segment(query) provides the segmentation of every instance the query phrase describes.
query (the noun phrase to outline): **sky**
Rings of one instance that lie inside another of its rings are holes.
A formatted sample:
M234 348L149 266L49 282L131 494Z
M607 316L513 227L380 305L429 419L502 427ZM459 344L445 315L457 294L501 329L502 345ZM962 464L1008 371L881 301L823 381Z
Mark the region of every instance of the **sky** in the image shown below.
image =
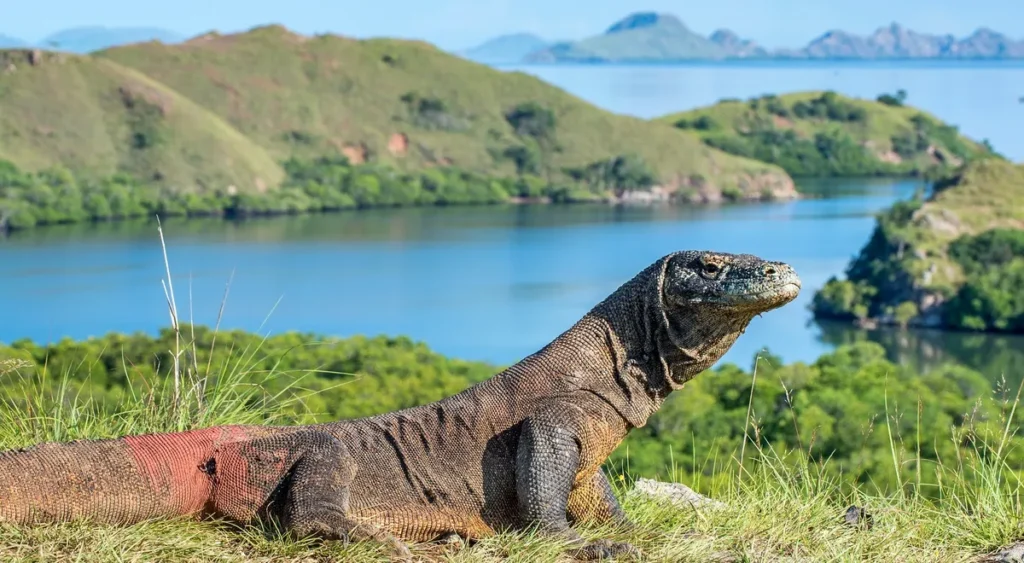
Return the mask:
M214 29L223 32L241 31L261 24L278 23L302 34L330 32L357 37L384 36L423 39L449 50L468 47L500 34L525 31L553 40L577 39L600 32L632 11L655 11L676 14L692 29L705 35L724 26L767 47L799 47L828 29L842 29L864 35L895 21L918 31L963 36L984 25L1019 39L1024 37L1024 2L1017 0L712 0L688 3L678 0L649 0L644 4L628 0L332 0L37 0L30 2L4 0L0 33L35 42L60 29L89 25L161 27L190 36Z

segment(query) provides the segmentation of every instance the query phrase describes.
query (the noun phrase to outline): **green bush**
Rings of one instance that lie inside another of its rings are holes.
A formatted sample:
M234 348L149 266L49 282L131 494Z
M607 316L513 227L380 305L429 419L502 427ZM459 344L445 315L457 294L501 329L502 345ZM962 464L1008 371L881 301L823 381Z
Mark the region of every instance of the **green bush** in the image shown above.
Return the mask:
M879 102L883 104L895 107L902 107L907 97L907 92L900 88L895 95L885 93L881 94L875 99Z
M967 235L958 238L949 245L949 256L963 268L965 280L943 310L945 322L954 327L969 330L984 330L1019 333L1024 331L1024 235L1023 230L1002 228L989 230L973 236Z
M842 122L864 122L867 118L867 111L855 104L841 100L835 92L827 91L820 96L809 101L801 101L794 104L792 110L793 115L799 118L814 118Z
M886 176L906 173L907 166L880 161L869 150L858 143L848 134L838 129L816 134L813 139L802 138L792 129L758 128L739 136L727 133L709 135L704 139L708 145L728 153L778 165L795 177Z
M520 178L491 177L447 165L408 173L376 163L353 165L343 156L300 160L292 157L283 163L288 178L279 188L270 191L229 194L220 189L205 193L174 193L123 174L100 179L83 179L60 167L35 173L22 172L9 162L0 161L0 229L24 229L40 225L159 216L223 216L227 218L332 211L355 208L398 206L492 204L506 202L512 197L545 197L560 203L598 200L608 192L649 189L656 181L655 173L638 157L625 155L599 161L575 171L566 171L570 181L559 183L539 177L543 171L538 143L532 141L506 149L505 155L515 162ZM530 122L531 108L520 108L524 130L538 132L537 123Z

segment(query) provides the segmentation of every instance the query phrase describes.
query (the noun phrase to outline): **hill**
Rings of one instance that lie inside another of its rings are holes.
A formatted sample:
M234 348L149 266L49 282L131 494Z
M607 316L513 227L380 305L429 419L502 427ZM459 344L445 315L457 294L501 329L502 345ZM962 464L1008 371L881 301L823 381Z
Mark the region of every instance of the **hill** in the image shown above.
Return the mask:
M278 158L313 158L342 153L355 164L372 160L407 171L446 165L494 176L511 176L529 171L551 179L597 177L631 155L648 165L658 183L671 189L686 189L712 197L726 189L758 197L766 190L784 195L791 190L791 181L776 167L731 156L702 145L697 137L660 124L604 111L532 76L516 72L506 73L454 56L423 42L382 39L357 40L331 35L303 37L276 25L232 35L207 34L178 45L144 43L101 51L96 56L145 73L219 116Z
M460 55L471 60L487 64L504 64L521 62L528 54L544 49L549 46L550 42L536 35L528 33L517 33L496 37L474 47L461 52Z
M558 43L544 50L530 54L525 59L530 62L609 62L724 58L728 52L722 45L692 31L677 16L647 12L637 12L615 23L601 34L578 41Z
M979 28L968 36L959 39L950 34L938 35L915 32L895 22L887 26L878 28L869 36L861 36L840 30L831 30L814 39L802 49L795 51L779 51L776 56L821 59L1015 59L1024 58L1024 40L1016 40L988 28Z
M846 270L846 279L831 279L815 296L812 307L816 317L874 323L1024 333L1024 215L1024 166L989 157L971 163L936 183L932 196L900 203L879 217L875 232Z
M707 37L691 30L676 16L664 13L636 12L614 24L603 33L576 41L562 42L526 55L521 62L558 63L598 63L738 59L840 59L863 60L888 59L937 59L956 60L985 59L1024 59L1024 40L1017 40L989 28L980 28L960 39L950 34L941 35L915 32L895 22L877 29L869 35L859 35L836 29L824 32L804 46L769 50L726 29L717 30Z
M711 41L719 46L726 53L727 57L734 58L762 58L768 56L768 51L753 41L748 39L744 39L734 32L727 29L720 29L713 32L709 37Z
M875 101L847 97L831 92L799 92L779 96L766 95L748 100L724 100L714 105L661 117L661 121L698 134L708 145L730 153L777 164L794 176L857 176L919 174L935 168L955 167L972 158L992 152L988 147L960 135L957 129L918 109L904 105L905 92L881 96Z
M161 28L145 27L118 27L87 26L65 29L51 34L38 43L38 47L49 48L83 54L119 45L150 41L160 41L164 43L178 43L186 38L181 34Z
M95 178L124 172L142 180L185 193L232 185L243 191L255 191L281 182L284 170L266 151L209 111L153 79L108 59L32 50L0 50L0 158L30 171L58 166Z

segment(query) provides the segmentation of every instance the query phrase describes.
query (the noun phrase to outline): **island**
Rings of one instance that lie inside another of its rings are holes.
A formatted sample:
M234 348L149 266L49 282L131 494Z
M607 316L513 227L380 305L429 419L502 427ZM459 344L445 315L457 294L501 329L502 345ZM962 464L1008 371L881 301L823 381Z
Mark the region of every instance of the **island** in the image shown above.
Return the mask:
M815 295L811 307L816 318L851 321L863 325L879 324L993 332L1024 333L1024 236L1024 166L990 156L970 163L936 182L930 195L898 203L879 216L872 237L848 266L843 279L833 277Z
M795 197L792 179L779 167L721 151L702 143L697 135L664 124L610 113L525 73L503 72L444 52L425 42L384 39L359 40L328 34L308 38L273 24L234 34L209 33L172 45L154 41L117 47L86 55L30 49L0 50L0 104L5 108L0 135L0 219L8 229L42 224L151 215L242 215L336 210L354 207L528 201L660 200L709 201Z
M747 100L723 100L711 106L661 117L661 121L698 134L707 145L729 153L779 165L794 177L853 177L939 174L980 156L994 154L987 141L976 142L960 134L956 126L946 124L933 115L905 104L907 92L880 94L876 100L855 99L829 91L779 95L767 94Z
M960 39L948 33L940 35L916 32L895 22L879 27L869 35L863 36L837 29L826 31L801 48L768 49L726 28L718 29L706 35L691 29L674 14L643 11L629 14L600 33L577 40L546 43L529 33L516 33L493 39L479 46L462 51L463 55L483 62L547 64L617 64L741 60L905 60L916 59L939 60L1011 60L1024 58L1024 40L1017 40L991 29L983 27ZM503 56L499 61L492 57L497 48ZM518 61L509 61L509 55L518 55ZM524 46L534 50L524 52Z

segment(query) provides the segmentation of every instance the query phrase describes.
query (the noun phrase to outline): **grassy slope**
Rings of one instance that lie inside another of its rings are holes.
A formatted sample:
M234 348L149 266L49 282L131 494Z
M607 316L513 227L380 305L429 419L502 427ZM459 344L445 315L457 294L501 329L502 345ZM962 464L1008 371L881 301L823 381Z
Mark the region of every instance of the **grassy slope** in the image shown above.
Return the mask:
M520 142L502 115L518 103L535 101L553 110L557 120L557 141L563 150L549 153L551 167L579 166L629 152L641 155L668 184L699 176L721 188L735 186L753 192L767 184L784 185L790 181L777 167L731 156L703 146L696 137L656 123L606 112L538 79L521 73L505 73L452 56L422 42L376 39L359 41L335 36L301 37L275 25L236 35L210 35L172 46L150 43L103 50L99 56L142 71L216 113L279 158L331 154L364 144L372 157L408 168L442 162L483 172L513 173L513 164L505 159L495 159L489 149L502 149ZM466 123L465 130L428 130L413 124L401 96L411 91L443 101L453 117ZM408 135L408 151L394 155L387 146L395 134Z
M756 120L770 120L777 129L792 129L804 138L812 138L817 133L840 127L857 141L868 146L875 155L881 158L899 158L893 151L892 137L898 134L915 130L911 118L921 113L933 121L942 123L937 117L910 106L890 106L876 101L837 95L838 100L855 105L867 112L867 119L860 123L845 123L840 125L835 122L821 119L803 119L792 116L785 118L771 115L762 105L757 111L751 109L749 102L736 100L724 101L708 106L684 112L670 114L659 118L662 122L673 124L683 119L692 121L707 115L725 128L725 134L748 130ZM821 90L778 95L778 99L789 107L799 102L808 102L821 96ZM960 135L959 140L973 150L983 152L983 147L978 143ZM934 158L926 155L915 156L915 163L925 166L936 162ZM704 137L724 133L721 131L706 131L699 133ZM937 146L945 154L949 154L947 147Z
M934 273L929 280L920 282L923 288L954 285L961 281L960 268L947 257L947 248L950 242L963 234L975 234L998 227L1024 229L1024 165L995 159L985 159L968 165L952 179L952 183L939 191L916 212L904 235L906 240L920 255L912 269L918 275L934 265Z
M825 317L836 315L845 318L850 314L869 317L889 324L895 318L885 309L899 307L905 300L913 303L922 314L912 321L944 327L941 315L943 303L964 284L965 276L961 266L949 256L949 244L962 235L976 235L995 228L1024 229L1024 164L1014 164L996 157L972 161L938 183L934 194L909 214L898 206L881 215L875 231L848 269L854 281L878 292L874 297L856 300L882 311L854 313L850 285L847 279L829 281L815 296L815 314Z
M232 184L243 190L278 183L284 173L268 153L213 114L166 87L136 71L107 60L73 55L44 53L36 65L29 64L30 51L0 51L0 67L15 69L0 73L0 157L30 170L61 164L73 170L99 175L126 171L145 179L161 176L165 184L187 192L197 185L220 186ZM132 148L136 132L155 144L146 148Z

